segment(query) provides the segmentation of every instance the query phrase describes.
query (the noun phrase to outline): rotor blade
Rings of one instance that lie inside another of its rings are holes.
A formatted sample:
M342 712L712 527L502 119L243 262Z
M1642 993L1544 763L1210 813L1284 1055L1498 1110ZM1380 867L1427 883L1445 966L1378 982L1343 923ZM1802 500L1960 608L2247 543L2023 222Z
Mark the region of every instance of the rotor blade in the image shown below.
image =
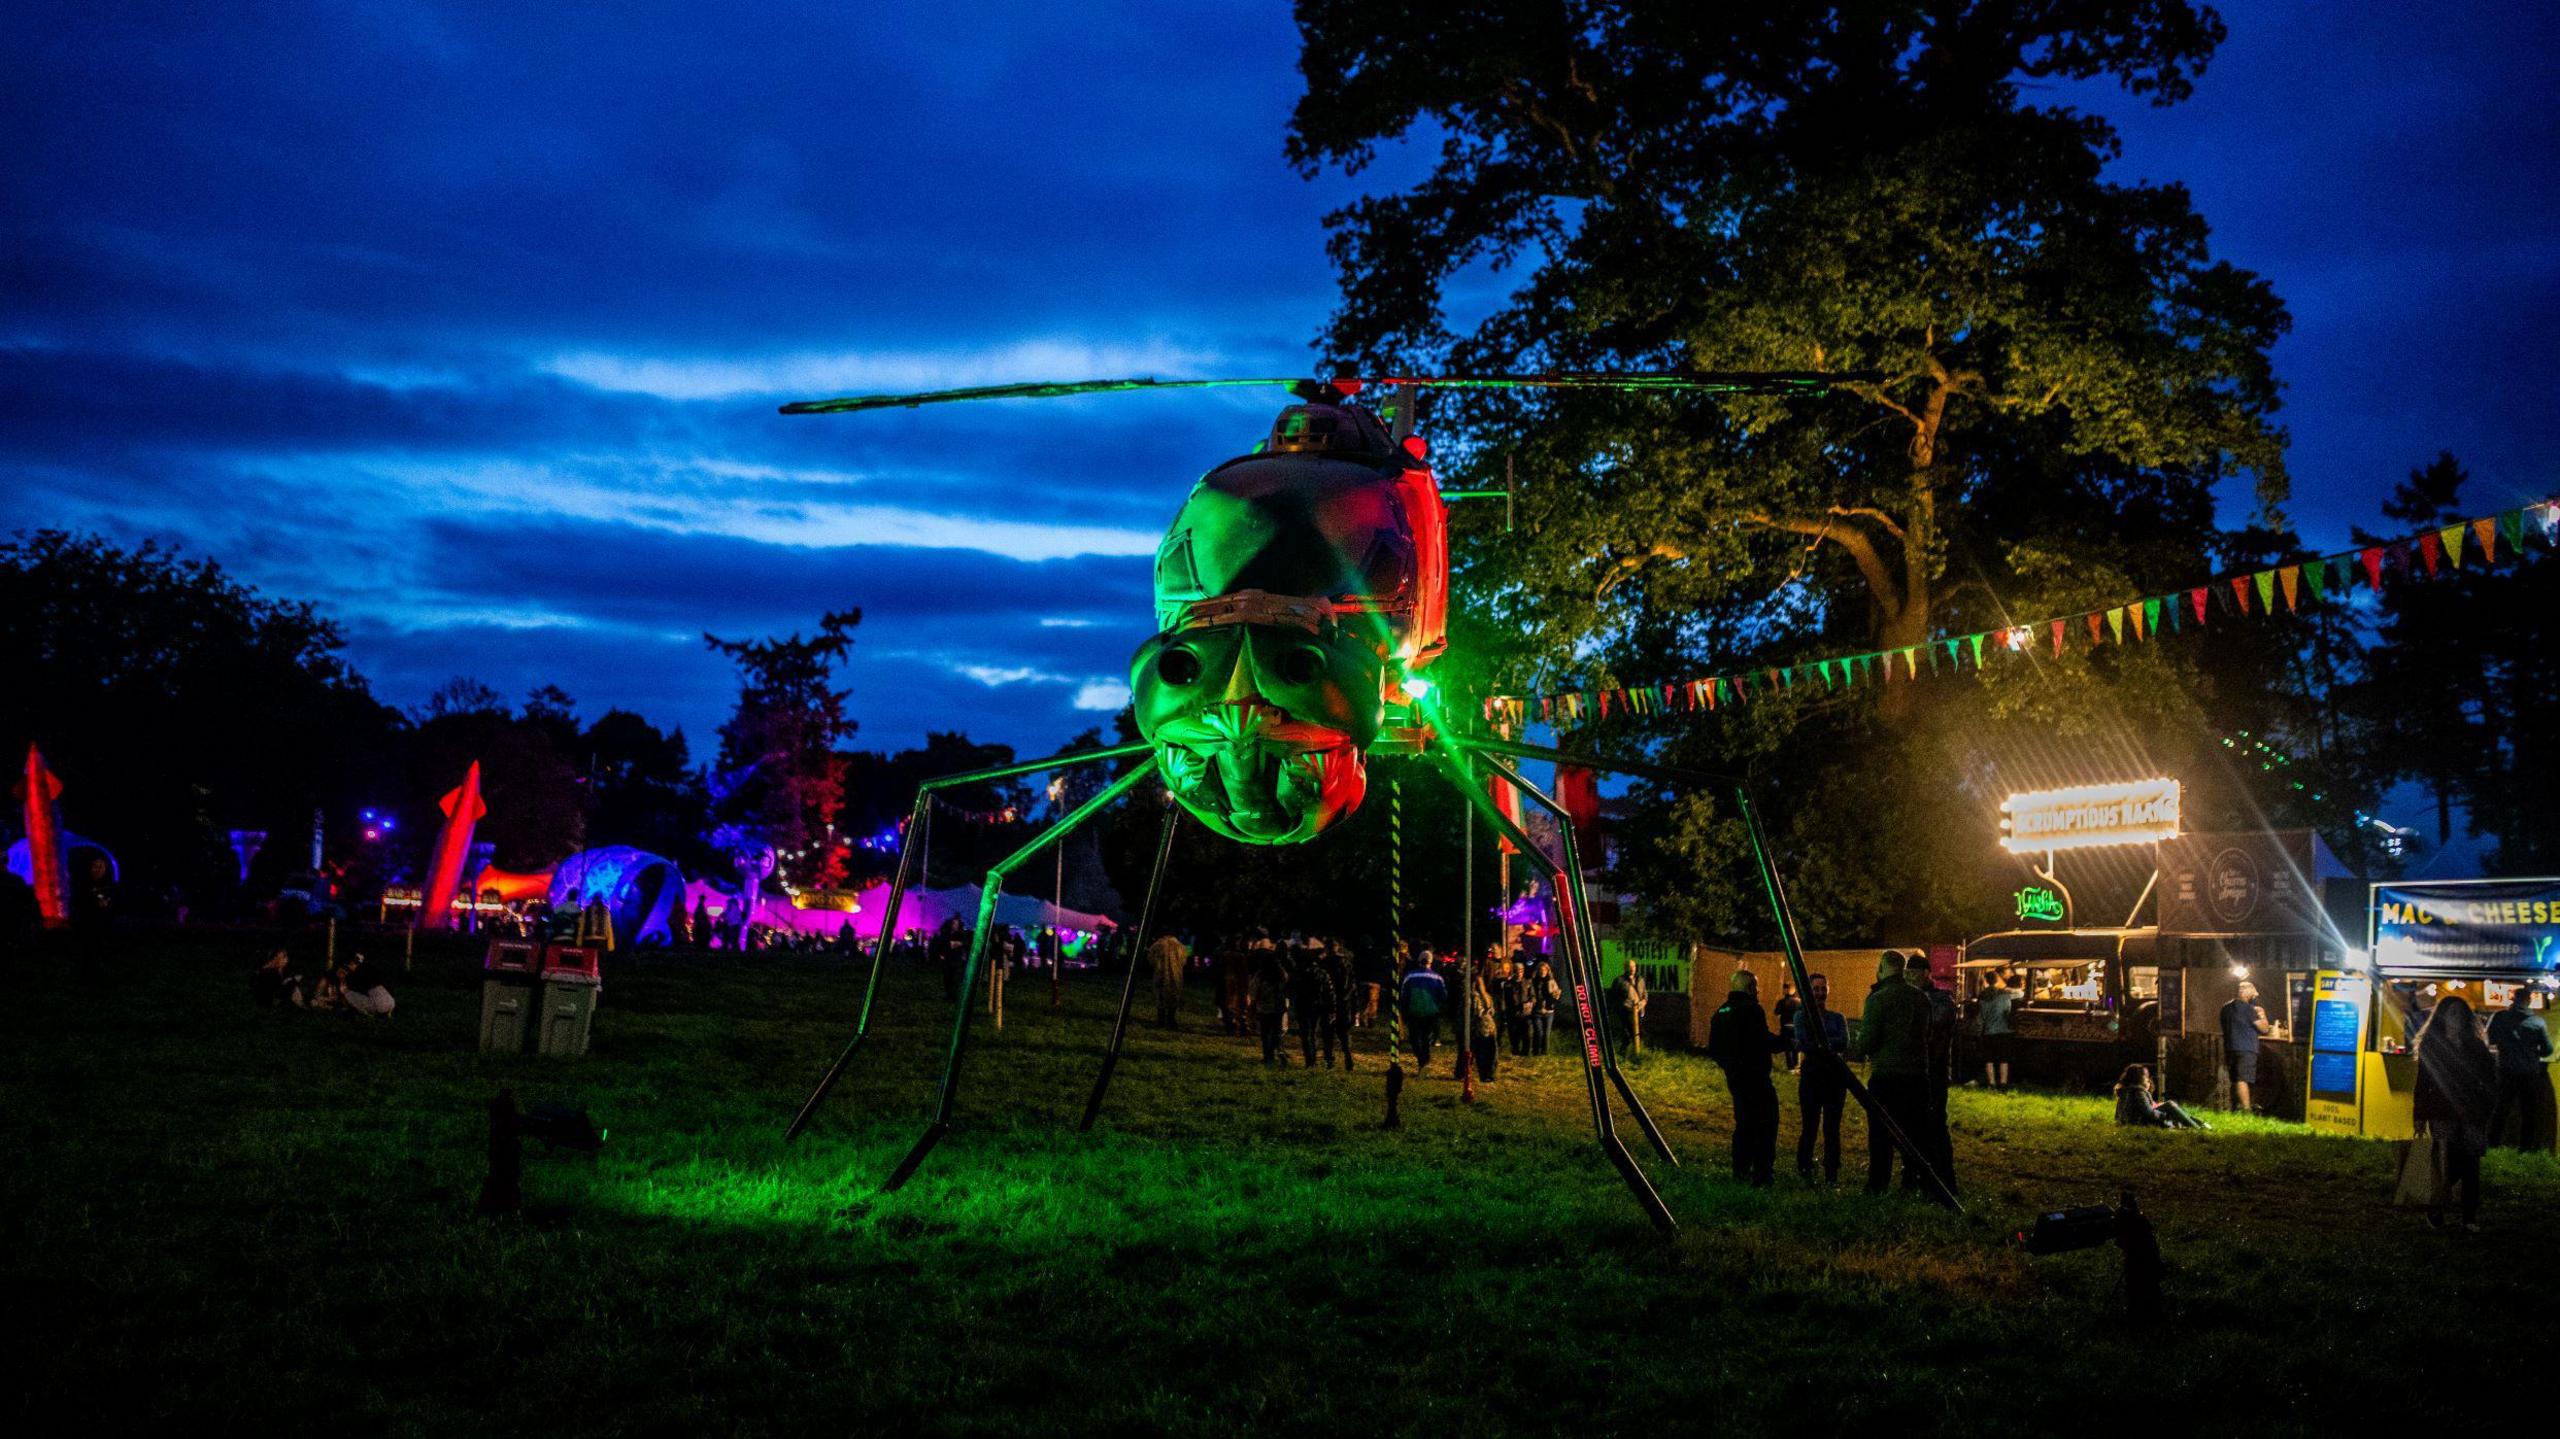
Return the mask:
M783 415L845 413L960 401L1052 398L1111 392L1268 386L1330 386L1350 393L1370 387L1390 388L1603 390L1670 393L1808 395L1883 379L1878 372L1567 372L1465 376L1348 376L1316 381L1301 377L1245 377L1161 380L1147 377L1066 382L1033 382L894 394L862 395L781 405Z
M912 408L926 404L981 400L1053 398L1095 393L1258 386L1287 386L1303 382L1301 377L1218 378L1165 380L1137 378L1060 382L1036 382L971 387L899 394L865 395L785 404L779 408L784 415L842 413L891 408Z

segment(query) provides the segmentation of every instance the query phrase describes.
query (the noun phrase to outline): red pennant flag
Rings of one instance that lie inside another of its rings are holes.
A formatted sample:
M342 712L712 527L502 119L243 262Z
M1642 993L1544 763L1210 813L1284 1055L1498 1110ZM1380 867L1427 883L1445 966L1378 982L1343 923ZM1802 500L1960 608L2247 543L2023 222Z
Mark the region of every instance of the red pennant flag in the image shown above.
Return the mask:
M2190 592L2191 603L2197 621L2200 625L2205 624L2210 591L2205 587L2197 587Z
M2230 584L2238 611L2244 615L2249 612L2247 595L2249 582L2247 576L2236 576L2231 579Z
M1597 863L1601 856L1599 827L1600 799L1597 789L1597 773L1593 770L1559 764L1557 768L1555 797L1570 819L1581 858L1585 864Z
M2377 593L2380 589L2384 552L2379 546L2362 549L2359 559L2368 578L2369 587Z
M2085 616L2091 644L2096 645L2102 642L2102 616L2096 612L2091 612Z
M2054 655L2058 657L2062 654L2064 647L2066 625L2064 620L2056 619L2051 622L2051 641Z
M2420 549L2427 574L2431 579L2437 575L2443 554L2443 542L2438 534L2430 532L2420 536Z

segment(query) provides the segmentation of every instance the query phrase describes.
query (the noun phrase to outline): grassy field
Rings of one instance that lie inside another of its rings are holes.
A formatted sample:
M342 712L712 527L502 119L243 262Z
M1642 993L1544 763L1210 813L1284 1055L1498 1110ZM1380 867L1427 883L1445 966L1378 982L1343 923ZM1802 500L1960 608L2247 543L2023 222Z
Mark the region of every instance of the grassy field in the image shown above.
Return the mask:
M959 1130L904 1192L875 1193L927 1111L945 1009L932 979L894 976L874 1045L811 1134L785 1150L780 1128L842 1035L859 974L837 959L626 956L611 965L593 1055L575 1062L476 1054L477 976L461 956L423 955L390 1025L248 1008L249 943L208 936L141 942L99 982L20 958L0 1057L6 1286L21 1338L9 1404L107 1431L498 1432L1095 1432L1306 1431L1330 1435L1692 1431L2312 1433L2412 1415L2451 1370L2485 1382L2508 1337L2548 1331L2555 1165L2494 1156L2489 1234L2447 1238L2387 1206L2390 1148L2244 1120L2203 1136L2118 1131L2095 1099L1958 1093L1957 1152L1972 1214L1793 1187L1751 1193L1722 1179L1725 1106L1714 1070L1682 1055L1649 1057L1636 1080L1688 1163L1657 1175L1684 1230L1667 1244L1646 1223L1591 1145L1579 1078L1564 1054L1509 1071L1468 1109L1439 1074L1409 1088L1406 1129L1381 1133L1379 1072L1273 1071L1199 1021L1177 1037L1139 1028L1101 1127L1073 1135L1112 995L1087 979L1053 1015L1044 984L1016 983L1002 1035L980 1028ZM2138 1183L2173 1267L2170 1319L2138 1328L2120 1319L2114 1251L2032 1260L2002 1240L2036 1209L2105 1198ZM525 1099L582 1102L611 1133L600 1157L528 1151L524 1218L475 1219L488 1097L504 1083Z

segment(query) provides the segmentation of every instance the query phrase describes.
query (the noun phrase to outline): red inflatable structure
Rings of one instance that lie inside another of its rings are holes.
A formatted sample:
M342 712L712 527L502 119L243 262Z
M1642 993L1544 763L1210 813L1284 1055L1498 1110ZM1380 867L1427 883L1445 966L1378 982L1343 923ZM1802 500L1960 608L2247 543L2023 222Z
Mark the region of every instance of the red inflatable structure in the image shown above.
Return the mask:
M36 744L29 746L21 782L30 877L44 924L52 928L67 925L69 917L69 875L58 806L62 783L47 767Z
M445 795L439 803L445 818L432 853L418 920L419 927L438 931L452 927L452 911L477 820L488 813L481 798L481 765L474 760L460 785Z

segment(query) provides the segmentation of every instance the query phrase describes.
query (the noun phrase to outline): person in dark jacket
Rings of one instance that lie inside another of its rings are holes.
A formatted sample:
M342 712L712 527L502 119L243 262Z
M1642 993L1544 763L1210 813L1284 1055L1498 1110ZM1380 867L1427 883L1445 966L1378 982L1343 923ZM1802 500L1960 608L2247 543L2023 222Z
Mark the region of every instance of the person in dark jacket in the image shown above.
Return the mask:
M1561 989L1547 960L1533 957L1525 961L1523 983L1525 1020L1528 1037L1528 1054L1544 1057L1549 1051L1549 1043L1554 1014L1561 996Z
M1286 1005L1291 983L1291 974L1282 950L1274 945L1252 950L1253 974L1249 989L1249 997L1261 1042L1263 1064L1285 1066L1283 1040Z
M2155 1099L2149 1067L2137 1063L2130 1065L2122 1072L2114 1090L2117 1123L2124 1126L2178 1129L2201 1129L2207 1127L2191 1116L2173 1100Z
M1447 1003L1447 983L1433 968L1431 951L1423 949L1416 954L1400 984L1398 999L1403 1019L1406 1042L1419 1072L1427 1072L1441 1014Z
M1826 976L1812 973L1808 995L1793 1017L1801 1127L1797 1156L1798 1175L1811 1182L1816 1173L1814 1155L1818 1130L1823 1145L1821 1175L1825 1183L1836 1183L1841 1162L1840 1127L1847 1092L1845 1062L1847 1043L1846 1019L1829 1008Z
M1804 1004L1791 979L1784 979L1781 996L1771 1010L1786 1056L1786 1070L1791 1073L1798 1072L1803 1057L1797 1043L1799 1027L1795 1021Z
M2481 1194L2480 1161L2488 1146L2496 1107L2499 1068L2469 1002L2459 995L2450 995L2439 1001L2416 1042L2417 1072L2413 1106L2414 1123L2443 1151L2445 1189L2429 1212L2430 1223L2442 1228L2445 1223L2443 1201L2459 1191L2463 1228L2477 1233Z
M1930 958L1925 951L1912 951L1905 954L1905 976L1928 1002L1927 1057L1931 1098L1943 1123L1947 1092L1952 1078L1955 1045L1961 1025L1961 1012L1950 991L1935 984Z
M1323 1047L1328 1068L1332 1065L1334 1048L1339 1048L1342 1066L1346 1073L1355 1067L1351 1039L1357 1005L1355 971L1350 951L1338 941L1327 940L1320 961L1325 969L1332 992L1332 1009L1324 1017Z
M2549 1149L2554 1103L2546 1062L2554 1049L2545 1021L2528 1007L2532 990L2520 984L2513 989L2508 1007L2490 1020L2486 1034L2498 1060L2499 1092L2491 1128L2493 1138L2503 1136L2511 1113L2517 1120L2514 1147L2531 1153Z
M1756 975L1739 968L1732 976L1727 1000L1711 1016L1706 1051L1723 1071L1734 1106L1734 1130L1731 1143L1731 1161L1734 1178L1763 1188L1772 1182L1779 1106L1771 1078L1771 1054L1779 1047L1758 997Z
M1331 974L1324 962L1320 942L1305 942L1291 946L1289 1001L1301 1043L1303 1067L1315 1068L1320 1039L1323 1043L1326 1068L1332 1067L1330 1018L1337 1004Z
M278 948L252 975L252 996L260 1008L271 1008L289 1004L298 1008L308 1006L305 977L294 968L288 951Z
M1908 1137L1919 1154L1934 1159L1935 1147L1930 1138L1931 1108L1926 1086L1929 1003L1904 977L1904 957L1897 951L1885 951L1879 961L1877 982L1867 996L1851 1055L1871 1062L1868 1083L1871 1101ZM1868 1193L1881 1193L1891 1184L1896 1149L1883 1124L1870 1123ZM1906 1188L1920 1187L1906 1160L1902 1179ZM1952 1187L1951 1167L1940 1175Z

